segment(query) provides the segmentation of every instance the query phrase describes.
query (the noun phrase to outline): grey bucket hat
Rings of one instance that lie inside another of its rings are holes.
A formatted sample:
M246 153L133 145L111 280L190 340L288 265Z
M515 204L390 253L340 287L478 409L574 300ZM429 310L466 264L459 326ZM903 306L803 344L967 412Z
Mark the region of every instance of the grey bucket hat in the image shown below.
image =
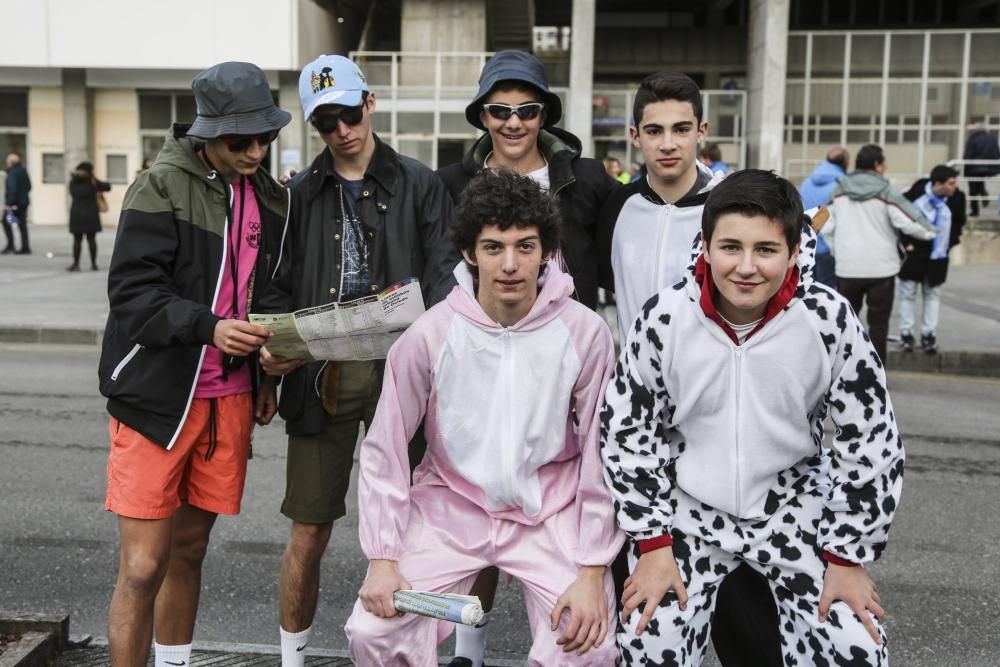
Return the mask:
M224 62L204 70L193 79L192 86L197 106L197 117L188 131L189 135L205 139L210 139L225 135L256 135L280 129L291 121L291 114L281 109L275 105L266 76L256 65L242 62Z
M479 81L479 89L474 100L466 108L466 118L470 124L482 130L486 129L480 119L483 101L497 84L503 81L517 81L529 84L542 93L542 101L545 105L545 127L552 126L560 120L562 113L561 99L556 94L550 91L543 64L532 54L517 50L504 50L496 53L485 63Z

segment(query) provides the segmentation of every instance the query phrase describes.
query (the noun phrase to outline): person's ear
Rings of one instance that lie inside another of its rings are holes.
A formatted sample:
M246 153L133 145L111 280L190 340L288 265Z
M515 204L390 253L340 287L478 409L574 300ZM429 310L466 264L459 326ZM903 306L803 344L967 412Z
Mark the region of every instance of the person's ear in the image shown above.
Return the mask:
M796 264L799 252L800 252L800 243L797 243L791 250L789 259L787 267L790 269Z
M633 125L629 125L629 133L632 143L635 148L640 148L639 139L639 134L638 129Z
M476 263L474 251L471 255L467 249L463 249L462 254L464 258L467 263L473 266L477 266L477 261Z

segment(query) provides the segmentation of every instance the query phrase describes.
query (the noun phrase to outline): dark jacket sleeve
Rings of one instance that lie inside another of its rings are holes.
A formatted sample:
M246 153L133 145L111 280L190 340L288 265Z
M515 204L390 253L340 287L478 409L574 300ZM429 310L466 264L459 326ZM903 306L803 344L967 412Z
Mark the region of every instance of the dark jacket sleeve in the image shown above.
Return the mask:
M161 348L170 346L211 344L215 325L221 319L214 314L209 306L179 296L172 287L172 267L175 262L179 241L173 206L165 190L152 174L146 172L129 188L120 218L114 251L109 269L108 290L110 309L131 340L149 348Z
M422 193L419 203L418 220L425 259L424 274L421 278L426 305L429 307L444 299L451 290L455 283L453 271L459 260L459 255L453 244L450 226L453 216L453 202L442 181L428 170L416 176L418 195Z
M952 213L952 218L949 245L949 249L959 244L967 220L966 215L966 195L960 190L956 189L950 198L948 203Z
M287 229L282 240L278 262L273 275L267 286L256 299L254 309L255 313L283 313L292 312L295 308L294 298L295 264L295 244L299 242L300 226L298 222L308 214L308 202L293 188L289 204L290 209Z
M95 190L101 192L107 192L111 190L111 184L107 182L101 181L95 178L94 182L95 186Z
M612 244L614 232L618 217L626 199L636 191L634 184L615 186L606 196L598 214L596 234L596 244L598 252L600 287L613 293L615 288L612 262Z

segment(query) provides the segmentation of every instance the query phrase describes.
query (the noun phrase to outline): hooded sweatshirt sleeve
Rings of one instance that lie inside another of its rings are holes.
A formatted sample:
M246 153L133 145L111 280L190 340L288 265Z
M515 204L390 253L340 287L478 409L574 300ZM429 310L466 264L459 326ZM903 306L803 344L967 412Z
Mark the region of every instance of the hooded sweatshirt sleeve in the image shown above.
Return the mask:
M427 339L422 332L421 319L428 318L427 313L400 337L390 350L386 361L382 389L374 419L361 448L358 490L359 502L359 533L362 550L369 559L399 560L403 539L408 521L410 505L410 473L408 444L423 420L430 394L432 365Z
M113 255L109 269L108 292L110 309L132 341L155 349L175 345L211 345L215 325L221 318L214 315L209 305L182 298L173 287L172 274L180 241L172 202L158 175L152 170L142 173L127 192L120 217Z
M617 526L611 493L604 479L600 437L600 410L614 364L614 349L610 331L602 322L599 327L595 327L589 340L582 341L580 352L584 364L573 393L574 406L579 425L579 445L581 452L580 477L576 504L578 533L577 566L607 566L613 561L621 547L624 536Z
M835 429L832 445L834 454L830 470L831 486L818 530L818 543L827 553L827 559L836 562L837 557L858 565L877 560L886 545L889 529L900 498L903 477L904 451L887 388L884 369L853 311L842 300L837 319L846 319L846 327L835 353L834 378L828 396L830 413Z
M672 521L670 501L672 485L666 473L670 458L669 441L664 434L669 425L664 423L665 416L674 413L661 371L662 331L669 324L669 314L658 310L659 295L654 295L643 307L631 329L606 392L605 405L601 415L602 453L607 483L611 489L619 526L643 547L643 542L661 540L664 547L669 543L669 532Z

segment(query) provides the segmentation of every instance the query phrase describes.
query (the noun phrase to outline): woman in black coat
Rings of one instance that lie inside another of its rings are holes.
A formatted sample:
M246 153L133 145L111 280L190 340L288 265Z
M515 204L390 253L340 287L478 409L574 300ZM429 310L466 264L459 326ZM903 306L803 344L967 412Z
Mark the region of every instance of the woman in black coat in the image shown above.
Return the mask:
M92 162L81 162L72 173L69 188L72 201L69 219L69 229L74 238L73 249L73 262L66 270L71 271L79 271L82 237L86 235L90 254L92 270L99 270L96 261L97 254L96 233L101 231L101 224L97 200L97 193L110 191L111 184L97 180L94 175Z

